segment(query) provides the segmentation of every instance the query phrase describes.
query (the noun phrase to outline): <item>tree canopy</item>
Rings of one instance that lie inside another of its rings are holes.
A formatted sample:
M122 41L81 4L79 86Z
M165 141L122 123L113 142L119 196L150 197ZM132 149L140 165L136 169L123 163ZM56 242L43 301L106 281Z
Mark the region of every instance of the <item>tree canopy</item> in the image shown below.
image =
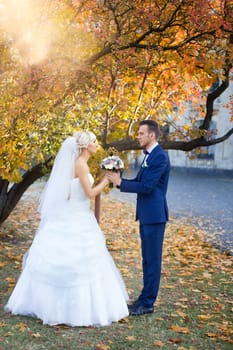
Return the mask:
M44 174L44 168L55 154L62 140L78 128L90 128L98 135L105 149L112 146L119 150L140 149L134 137L140 119L151 118L155 119L162 125L176 125L177 118L182 114L188 101L195 102L202 96L204 105L200 106L200 112L195 118L203 121L197 130L194 121L184 128L177 126L177 132L160 141L166 149L192 150L197 147L221 142L232 135L233 128L229 129L226 134L214 139L204 137L209 133L209 125L212 118L214 101L227 89L231 77L233 41L233 3L229 0L176 0L168 1L134 0L55 0L51 2L44 0L0 0L0 111L1 115L0 128L0 216L2 221L29 185Z

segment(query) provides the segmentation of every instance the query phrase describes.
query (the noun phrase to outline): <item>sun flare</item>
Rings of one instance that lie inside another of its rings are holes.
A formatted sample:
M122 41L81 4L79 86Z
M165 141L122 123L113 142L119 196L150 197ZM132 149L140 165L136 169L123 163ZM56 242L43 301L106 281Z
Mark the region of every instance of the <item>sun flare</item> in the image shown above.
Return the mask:
M51 38L56 38L56 30L55 25L50 18L46 15L48 7L50 2L42 0L0 0L0 25L2 28L8 35L13 47L24 62L28 64L35 64L46 58L51 45Z

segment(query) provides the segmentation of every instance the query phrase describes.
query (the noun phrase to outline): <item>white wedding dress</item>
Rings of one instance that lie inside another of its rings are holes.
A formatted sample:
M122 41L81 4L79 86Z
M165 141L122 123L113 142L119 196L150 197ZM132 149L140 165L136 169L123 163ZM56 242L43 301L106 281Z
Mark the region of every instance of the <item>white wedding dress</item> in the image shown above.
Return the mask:
M23 270L6 306L5 310L15 314L32 316L41 319L44 324L54 325L59 324L66 324L72 326L104 326L127 316L128 312L127 304L128 296L121 276L112 259L106 247L105 238L96 220L93 212L90 208L90 201L84 192L78 178L74 178L71 182L71 195L65 206L52 217L41 223L36 235L25 259ZM93 182L92 174L89 174L91 182Z

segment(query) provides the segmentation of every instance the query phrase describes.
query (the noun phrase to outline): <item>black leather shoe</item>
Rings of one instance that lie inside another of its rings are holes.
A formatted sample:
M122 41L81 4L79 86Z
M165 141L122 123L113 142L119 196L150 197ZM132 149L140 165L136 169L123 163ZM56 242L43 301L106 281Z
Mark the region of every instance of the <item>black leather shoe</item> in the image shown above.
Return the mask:
M145 314L149 314L154 312L154 308L153 306L151 307L146 307L142 305L138 304L140 305L137 305L136 307L129 309L129 312L130 316L139 316Z
M128 306L129 311L133 310L138 306L140 305L140 301L138 299L136 300L131 304L129 305Z

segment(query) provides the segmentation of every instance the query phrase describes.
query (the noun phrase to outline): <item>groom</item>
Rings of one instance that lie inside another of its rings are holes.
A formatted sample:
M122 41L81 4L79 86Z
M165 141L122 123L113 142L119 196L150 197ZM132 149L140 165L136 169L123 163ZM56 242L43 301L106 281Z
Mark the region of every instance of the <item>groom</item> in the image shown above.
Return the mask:
M138 134L138 140L145 153L145 158L135 179L121 179L119 173L108 173L109 180L115 184L122 192L126 192L137 193L136 218L139 222L141 242L143 277L143 288L140 295L136 301L129 306L129 311L130 315L138 316L140 315L154 312L154 304L158 293L160 280L162 259L162 249L164 236L165 226L168 219L168 210L166 197L170 168L170 164L168 155L161 147L158 143L159 137L159 126L155 121L149 120L145 120L140 123Z

